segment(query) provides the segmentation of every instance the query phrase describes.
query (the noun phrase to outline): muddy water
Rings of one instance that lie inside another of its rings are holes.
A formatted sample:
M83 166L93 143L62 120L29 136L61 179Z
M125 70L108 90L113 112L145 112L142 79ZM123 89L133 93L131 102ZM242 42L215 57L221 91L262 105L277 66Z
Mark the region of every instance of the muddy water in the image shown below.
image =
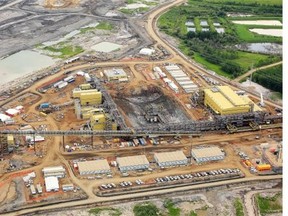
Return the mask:
M282 45L274 43L247 43L243 44L240 44L236 45L236 49L237 47L240 51L241 50L252 52L268 54L277 54L281 55L282 53Z
M33 72L38 70L43 69L52 65L55 64L56 60L48 56L43 55L33 51L28 50L24 50L10 56L0 60L0 84L3 84L13 80L22 76Z

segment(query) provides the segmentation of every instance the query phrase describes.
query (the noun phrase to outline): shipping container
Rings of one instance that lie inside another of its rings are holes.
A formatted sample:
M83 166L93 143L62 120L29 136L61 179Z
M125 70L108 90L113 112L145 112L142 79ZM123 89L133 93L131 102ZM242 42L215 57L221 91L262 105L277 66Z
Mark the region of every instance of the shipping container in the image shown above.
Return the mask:
M259 164L261 165L257 165L256 168L258 171L264 171L271 170L271 165L269 164Z
M245 160L244 162L246 166L251 167L252 165L252 164L249 160Z

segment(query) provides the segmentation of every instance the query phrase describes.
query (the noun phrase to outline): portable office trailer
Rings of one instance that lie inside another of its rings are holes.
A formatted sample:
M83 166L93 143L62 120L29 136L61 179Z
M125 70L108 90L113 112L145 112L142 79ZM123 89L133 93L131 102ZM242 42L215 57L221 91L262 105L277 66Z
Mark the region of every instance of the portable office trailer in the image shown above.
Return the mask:
M180 92L179 91L178 87L176 86L174 82L170 82L169 84L168 82L168 86L176 93Z
M32 185L34 184L30 185L30 190L32 195L35 195L36 194L36 190L34 185Z
M181 81L190 81L190 79L187 75L186 77L176 77L175 80L179 83Z
M180 83L178 84L182 86L185 85L190 85L194 84L194 82L190 80L191 81L181 81L177 82Z
M176 74L172 76L174 77L173 78L186 77L188 76L185 74Z

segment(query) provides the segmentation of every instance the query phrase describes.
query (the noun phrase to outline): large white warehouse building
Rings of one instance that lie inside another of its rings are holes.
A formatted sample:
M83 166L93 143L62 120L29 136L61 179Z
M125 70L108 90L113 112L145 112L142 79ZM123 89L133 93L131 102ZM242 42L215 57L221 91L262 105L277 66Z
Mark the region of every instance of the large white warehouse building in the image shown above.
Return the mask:
M178 166L182 165L186 165L188 164L188 160L184 153L181 151L173 151L175 152L170 152L156 153L154 154L154 158L157 164L161 167Z
M225 158L225 153L218 147L204 147L206 148L202 148L192 149L192 156L195 160L197 163L213 161L222 160Z
M116 161L121 172L124 172L134 170L139 170L148 169L149 167L149 162L146 157L145 155L137 155L137 156L119 157L117 157Z
M106 159L101 160L85 161L77 162L78 168L80 175L84 175L99 174L106 174L111 173L111 170L109 165Z

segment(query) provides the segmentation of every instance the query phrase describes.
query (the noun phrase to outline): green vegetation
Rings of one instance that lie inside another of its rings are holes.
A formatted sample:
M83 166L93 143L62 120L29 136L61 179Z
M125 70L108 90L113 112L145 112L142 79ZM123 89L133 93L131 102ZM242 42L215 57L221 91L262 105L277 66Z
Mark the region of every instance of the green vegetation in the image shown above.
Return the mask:
M275 29L280 27L278 27L272 26L274 27L268 26L261 26L249 25L245 25L235 24L236 32L238 36L241 41L250 42L276 42L280 43L282 42L282 38L280 37L269 36L261 35L249 31L250 28L261 28L263 29L268 28Z
M133 209L133 211L135 216L148 216L146 215L153 216L158 216L159 210L154 204L147 202L146 203L136 204Z
M113 216L120 216L122 214L119 209L111 208L112 207L108 207L106 208L97 208L91 209L90 208L89 213L98 216L96 215L101 215L99 214L104 211L108 211L111 213L108 215Z
M270 1L272 0L232 0L234 1L230 0L217 0L218 3L223 3L236 4L234 5L241 4L246 4L263 5L282 5L282 0L276 0ZM210 2L214 2L216 1L210 0Z
M119 10L121 12L125 14L131 15L141 13L143 13L149 10L149 7L140 7L136 9L131 9L123 8Z
M242 202L240 198L237 198L234 202L234 206L236 210L236 216L244 216L244 211Z
M256 200L261 214L271 213L282 212L282 206L279 200L279 198L283 195L280 193L278 193L272 197L263 197L258 194L256 197Z
M190 216L197 216L197 213L196 212L192 210L189 215Z
M103 21L104 22L100 22L95 28L97 29L106 30L112 30L113 29L113 25L111 23Z
M82 47L78 46L74 46L61 43L58 44L54 46L47 46L43 48L45 50L56 53L62 53L59 55L54 55L52 54L53 57L64 58L68 58L76 55L84 51Z
M125 0L127 1L124 3L129 4L137 3L137 0Z
M169 200L165 200L164 203L164 207L168 209L168 216L180 216L180 212L181 212L180 208L176 208L175 205L172 200L168 199Z
M256 73L253 73L252 80L253 81L261 85L274 91L278 92L282 94L282 83L283 85L282 78L282 63L281 65L257 71Z
M273 92L270 96L270 99L274 101L281 100L283 99L283 95L281 93L277 92Z
M263 36L250 32L248 28L260 27L259 25L244 25L234 24L230 21L236 18L227 17L227 12L238 13L252 13L256 17L244 17L243 19L253 19L261 18L278 20L282 21L282 17L278 15L282 13L282 5L280 0L271 2L267 0L260 0L256 1L252 0L238 0L234 1L222 0L189 0L187 5L183 5L175 7L161 16L158 22L159 28L167 34L179 38L180 42L180 47L181 51L209 69L214 71L219 74L231 78L235 78L250 69L252 65L257 66L268 64L281 60L281 57L272 57L268 55L251 53L242 51L235 50L235 45L244 42L267 42L282 43L282 37ZM207 20L210 31L206 32L201 32L200 20ZM186 21L193 21L197 32L187 32ZM222 28L226 31L220 34L216 32L213 22L219 22ZM260 26L263 28L280 28L273 26Z

